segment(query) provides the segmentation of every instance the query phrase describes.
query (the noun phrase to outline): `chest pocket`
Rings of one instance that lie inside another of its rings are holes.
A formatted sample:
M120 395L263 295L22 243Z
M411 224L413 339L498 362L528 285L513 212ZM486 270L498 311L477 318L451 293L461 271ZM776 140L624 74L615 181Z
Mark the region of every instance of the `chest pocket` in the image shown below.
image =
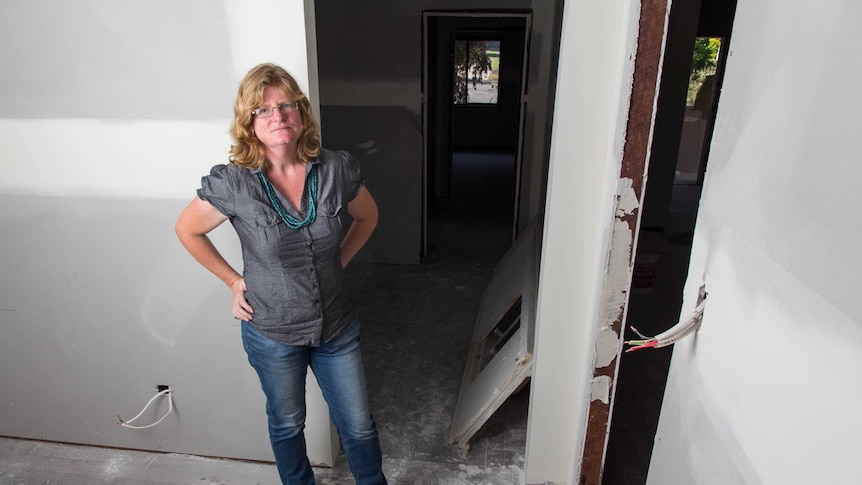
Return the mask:
M311 225L313 238L320 242L326 241L325 246L339 245L342 237L343 223L342 219L344 215L341 204L336 203L321 204L318 208L316 223Z
M249 211L249 223L248 230L253 240L257 241L254 251L260 254L265 254L269 253L278 254L279 251L283 250L284 246L302 240L297 234L290 234L294 231L288 228L276 211L273 208L260 203Z
M342 208L340 204L334 203L322 205L320 209L319 214L325 217L340 217Z
M253 226L260 229L270 228L282 222L276 211L270 208L260 206L262 207L255 207L251 214L251 218Z

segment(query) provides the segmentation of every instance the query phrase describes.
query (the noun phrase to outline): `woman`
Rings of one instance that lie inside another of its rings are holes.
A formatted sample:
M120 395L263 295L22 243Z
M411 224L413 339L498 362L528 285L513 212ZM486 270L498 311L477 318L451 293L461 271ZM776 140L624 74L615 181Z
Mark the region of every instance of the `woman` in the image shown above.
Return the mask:
M342 293L345 266L367 241L377 224L377 204L363 184L357 162L348 154L320 148L319 127L311 112L310 103L289 73L274 64L262 64L252 69L241 82L235 103L229 164L216 165L203 180L197 195L180 215L176 225L177 236L192 256L232 290L232 315L241 321L242 341L250 363L258 373L265 396L270 438L281 480L286 484L315 484L307 455L304 435L306 371L311 365L343 444L348 464L357 484L385 484L378 434L370 413L359 345L359 324L348 298ZM241 242L244 266L242 276L226 262L206 234L228 219L234 227ZM353 218L346 233L341 229L344 210Z

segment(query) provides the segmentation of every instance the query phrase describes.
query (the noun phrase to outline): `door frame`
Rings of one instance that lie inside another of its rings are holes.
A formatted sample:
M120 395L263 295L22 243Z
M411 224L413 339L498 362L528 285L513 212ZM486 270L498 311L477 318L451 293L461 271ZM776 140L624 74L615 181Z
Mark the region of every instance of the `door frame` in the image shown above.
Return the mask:
M669 0L642 0L640 8L637 41L625 139L618 180L631 180L631 194L636 195L636 203L628 210L621 210L622 200L618 200L615 221L622 231L628 232L628 238L613 238L607 252L607 268L628 268L629 278L633 269L643 199L646 187L646 178L660 83L660 67L664 52L664 43L668 17ZM602 399L594 393L589 401L580 468L576 483L598 485L601 481L612 415L619 364L623 346L623 326L628 308L628 294L631 278L623 284L606 274L602 282L602 295L599 314L603 319L597 323L597 328L610 330L616 334L616 352L610 363L596 357L592 374L592 383L607 384L607 399ZM595 345L599 346L603 333L597 333Z
M432 18L471 19L524 19L524 36L519 89L518 138L515 154L515 177L512 240L517 236L519 221L521 194L521 177L523 158L525 119L527 107L527 83L529 44L531 30L532 12L507 10L508 11L423 11L422 18L422 182L421 255L427 254L428 226L428 210L432 194L429 188L437 180L429 180L429 172L435 161L429 159L429 152L440 140L433 136L435 128L432 124L443 125L436 121L438 116L446 117L449 122L444 124L451 130L452 126L452 117L451 101L447 103L447 109L438 110L434 105L444 103L438 98L440 89L432 89L437 83L431 79L431 40L435 33L428 24ZM452 138L451 131L447 138L444 156L449 160L448 169L445 176L448 180L451 175ZM485 23L474 28L467 24L462 28L477 31L487 27ZM451 86L448 87L449 96L445 99L451 100ZM435 158L439 159L442 154L437 154Z

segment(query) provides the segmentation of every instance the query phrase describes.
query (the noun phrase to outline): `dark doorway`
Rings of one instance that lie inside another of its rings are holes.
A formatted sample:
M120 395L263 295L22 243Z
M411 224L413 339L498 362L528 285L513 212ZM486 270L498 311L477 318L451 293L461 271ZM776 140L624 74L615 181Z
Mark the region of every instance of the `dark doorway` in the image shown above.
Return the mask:
M427 12L423 15L424 39L424 165L422 242L422 254L427 255L429 248L429 218L434 216L435 208L452 203L453 195L462 206L460 212L479 218L496 217L502 212L510 229L506 237L510 243L514 232L523 125L523 91L526 56L525 49L530 16L525 13L448 13ZM495 194L492 199L468 196L478 193ZM460 211L443 210L440 214L454 214Z
M703 0L699 2L674 2L671 9L649 167L649 173L635 260L635 267L624 333L626 340L639 339L630 327L635 326L642 334L655 335L674 325L681 312L683 290L688 271L693 234L722 80L736 4L735 0ZM612 415L601 483L605 485L636 485L646 483L673 346L621 354L614 394ZM712 69L702 69L703 53L697 50L711 48L715 57Z

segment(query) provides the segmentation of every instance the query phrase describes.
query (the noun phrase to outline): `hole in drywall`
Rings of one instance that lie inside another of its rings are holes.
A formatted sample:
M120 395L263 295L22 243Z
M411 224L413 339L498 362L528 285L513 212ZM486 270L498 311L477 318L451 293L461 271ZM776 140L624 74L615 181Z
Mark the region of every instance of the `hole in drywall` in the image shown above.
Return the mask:
M521 306L522 298L519 297L488 335L483 343L479 365L479 369L483 369L487 364L506 344L520 327L521 317Z

